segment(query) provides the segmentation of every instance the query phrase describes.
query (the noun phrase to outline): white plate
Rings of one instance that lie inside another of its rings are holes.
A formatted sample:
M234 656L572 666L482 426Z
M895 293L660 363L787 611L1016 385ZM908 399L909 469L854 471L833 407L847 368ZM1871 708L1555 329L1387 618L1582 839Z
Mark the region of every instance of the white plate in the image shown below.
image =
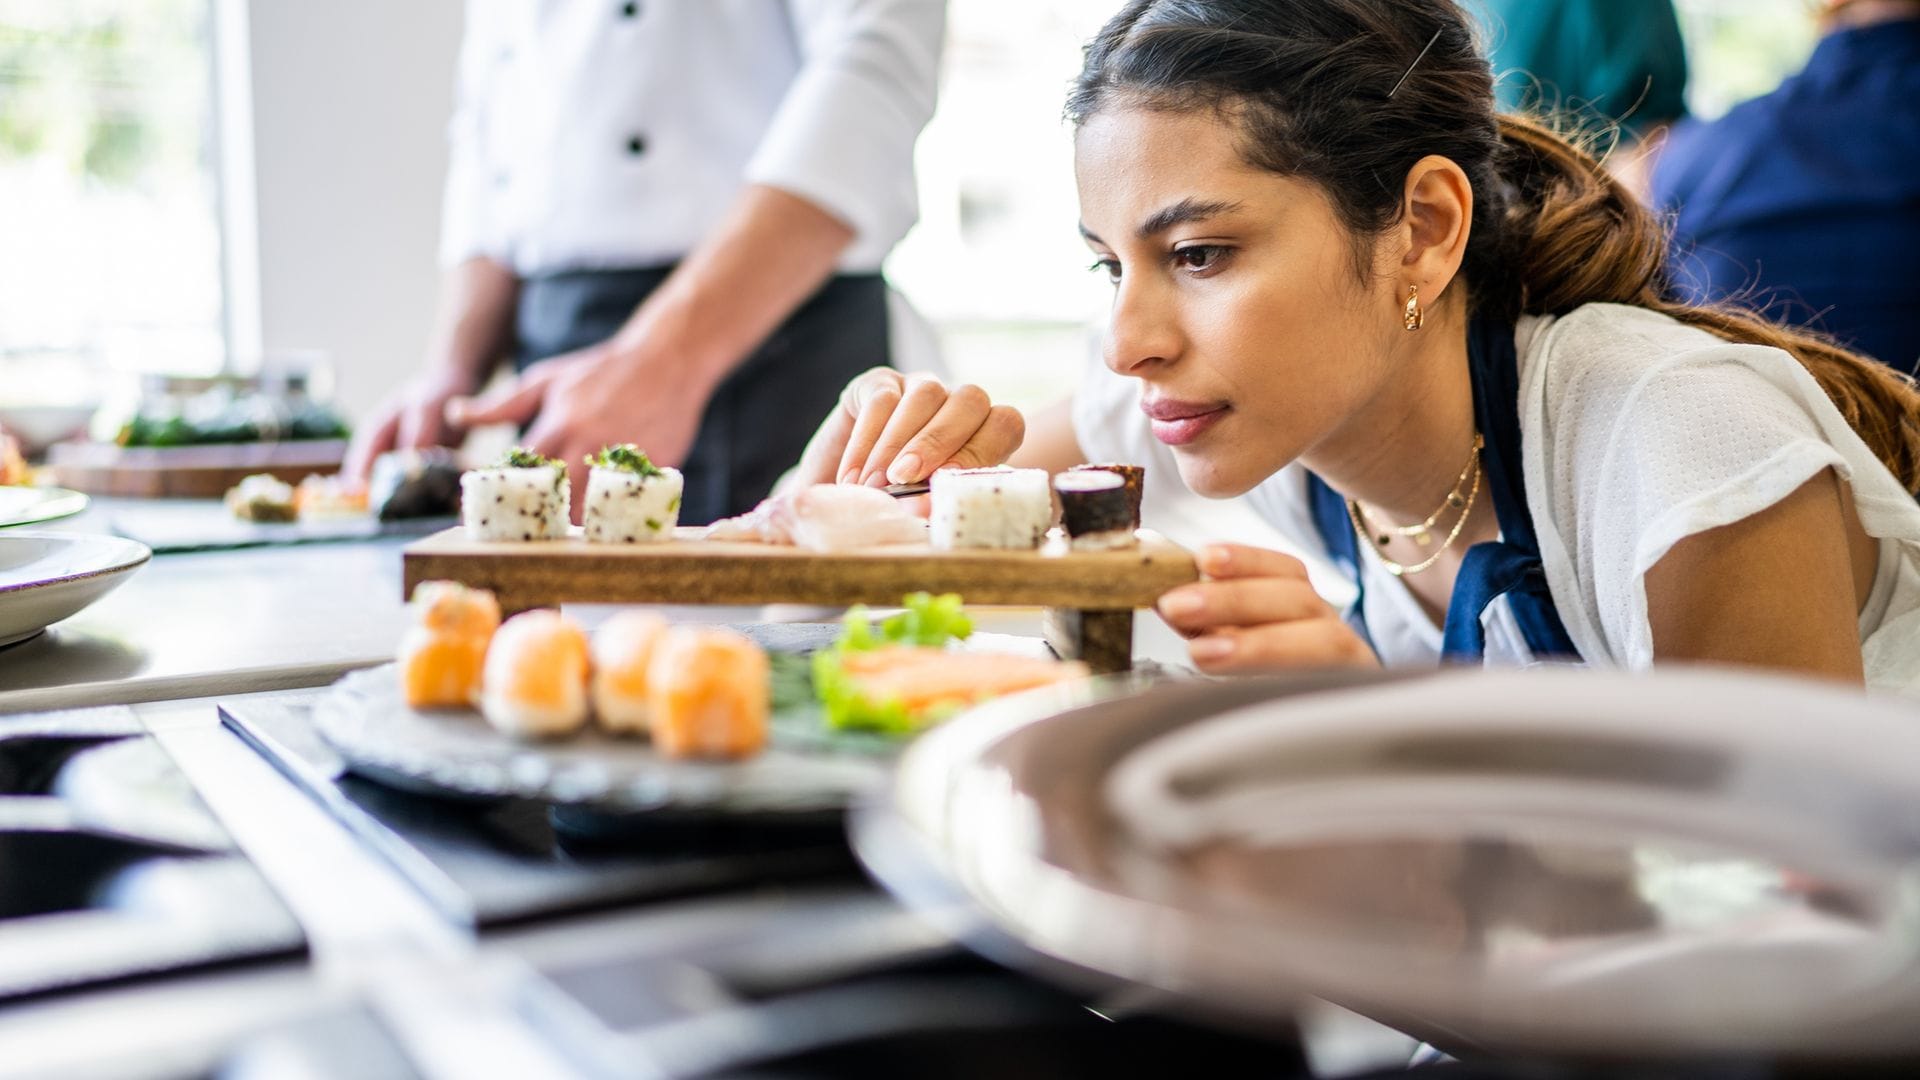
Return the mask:
M129 574L147 562L151 555L147 546L122 538L84 534L0 532L0 646L20 641L78 612L125 581Z
M74 515L85 509L88 504L88 496L79 492L56 487L0 486L0 527L4 527L42 522Z
M890 795L855 814L855 846L879 879L903 898L966 924L981 950L1058 975L1115 979L1242 1016L1293 1017L1310 998L1332 1000L1459 1051L1616 1055L1890 1055L1920 1050L1920 707L1822 685L1740 672L1463 672L1355 685L1357 677L1196 682L1130 693L1126 682L988 704L927 735L904 752Z

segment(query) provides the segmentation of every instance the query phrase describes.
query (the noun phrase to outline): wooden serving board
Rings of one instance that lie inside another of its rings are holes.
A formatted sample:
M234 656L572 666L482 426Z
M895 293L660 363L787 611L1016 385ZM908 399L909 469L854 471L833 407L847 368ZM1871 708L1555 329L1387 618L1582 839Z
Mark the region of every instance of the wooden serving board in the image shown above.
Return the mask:
M680 528L672 542L620 545L589 543L581 539L494 543L471 541L459 527L411 543L404 551L404 594L425 580L450 580L494 592L506 613L569 602L749 605L777 603L893 606L912 591L957 592L970 604L1048 607L1049 638L1063 657L1082 659L1099 672L1130 668L1133 611L1151 606L1169 589L1199 579L1192 555L1183 548L1146 532L1138 549L1072 553L1056 542L1038 551L938 551L918 544L831 553L756 543L707 541L699 528Z
M342 439L170 447L122 447L109 443L75 442L54 444L48 451L48 466L59 485L94 494L134 497L218 498L247 476L264 472L293 485L308 475L338 473L348 444Z

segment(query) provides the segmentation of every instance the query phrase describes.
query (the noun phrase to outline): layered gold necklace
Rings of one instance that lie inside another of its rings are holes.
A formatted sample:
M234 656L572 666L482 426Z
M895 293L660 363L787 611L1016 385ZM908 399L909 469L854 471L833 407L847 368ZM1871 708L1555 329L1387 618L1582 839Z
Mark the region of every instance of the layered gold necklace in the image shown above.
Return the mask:
M1440 506L1420 523L1406 526L1390 526L1384 531L1370 530L1368 519L1356 499L1347 499L1347 508L1357 534L1364 542L1373 543L1385 569L1396 578L1416 574L1434 566L1461 534L1470 515L1482 483L1480 456L1485 441L1476 431L1471 455L1458 475L1454 486ZM1457 512L1458 516L1437 549L1419 563L1403 564L1385 556L1384 550L1395 535L1409 538L1422 548L1434 544L1433 530L1449 512Z

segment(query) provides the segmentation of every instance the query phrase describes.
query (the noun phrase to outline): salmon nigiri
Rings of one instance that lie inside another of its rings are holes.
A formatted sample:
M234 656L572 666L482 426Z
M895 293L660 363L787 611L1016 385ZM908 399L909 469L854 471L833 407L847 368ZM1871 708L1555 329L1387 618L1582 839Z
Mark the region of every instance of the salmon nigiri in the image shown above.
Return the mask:
M588 717L588 641L580 627L554 610L534 610L514 616L499 627L485 658L480 699L481 712L491 724L507 734L532 737L562 736L579 731Z
M500 609L492 593L445 581L422 582L415 590L408 610L413 620L403 637L397 654L404 699L411 708L470 707L478 697L483 663L491 638L500 622Z
M645 734L649 726L649 668L654 652L668 626L666 620L653 612L629 611L611 617L594 632L591 649L593 662L592 695L596 718L603 729L614 734Z
M742 634L719 628L678 627L666 632L653 653L648 672L651 730L656 749L670 757L745 757L757 753L766 743L770 692L770 663L763 649Z

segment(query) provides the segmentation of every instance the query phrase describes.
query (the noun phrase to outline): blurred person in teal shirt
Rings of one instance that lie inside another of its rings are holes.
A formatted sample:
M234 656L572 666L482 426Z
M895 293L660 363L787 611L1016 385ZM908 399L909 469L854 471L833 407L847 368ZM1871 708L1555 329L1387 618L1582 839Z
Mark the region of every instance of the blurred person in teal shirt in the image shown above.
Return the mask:
M1468 0L1467 7L1480 17L1488 39L1499 106L1502 110L1569 114L1585 126L1611 122L1620 126L1619 142L1608 162L1613 172L1643 195L1652 160L1668 127L1686 116L1687 59L1673 0Z

